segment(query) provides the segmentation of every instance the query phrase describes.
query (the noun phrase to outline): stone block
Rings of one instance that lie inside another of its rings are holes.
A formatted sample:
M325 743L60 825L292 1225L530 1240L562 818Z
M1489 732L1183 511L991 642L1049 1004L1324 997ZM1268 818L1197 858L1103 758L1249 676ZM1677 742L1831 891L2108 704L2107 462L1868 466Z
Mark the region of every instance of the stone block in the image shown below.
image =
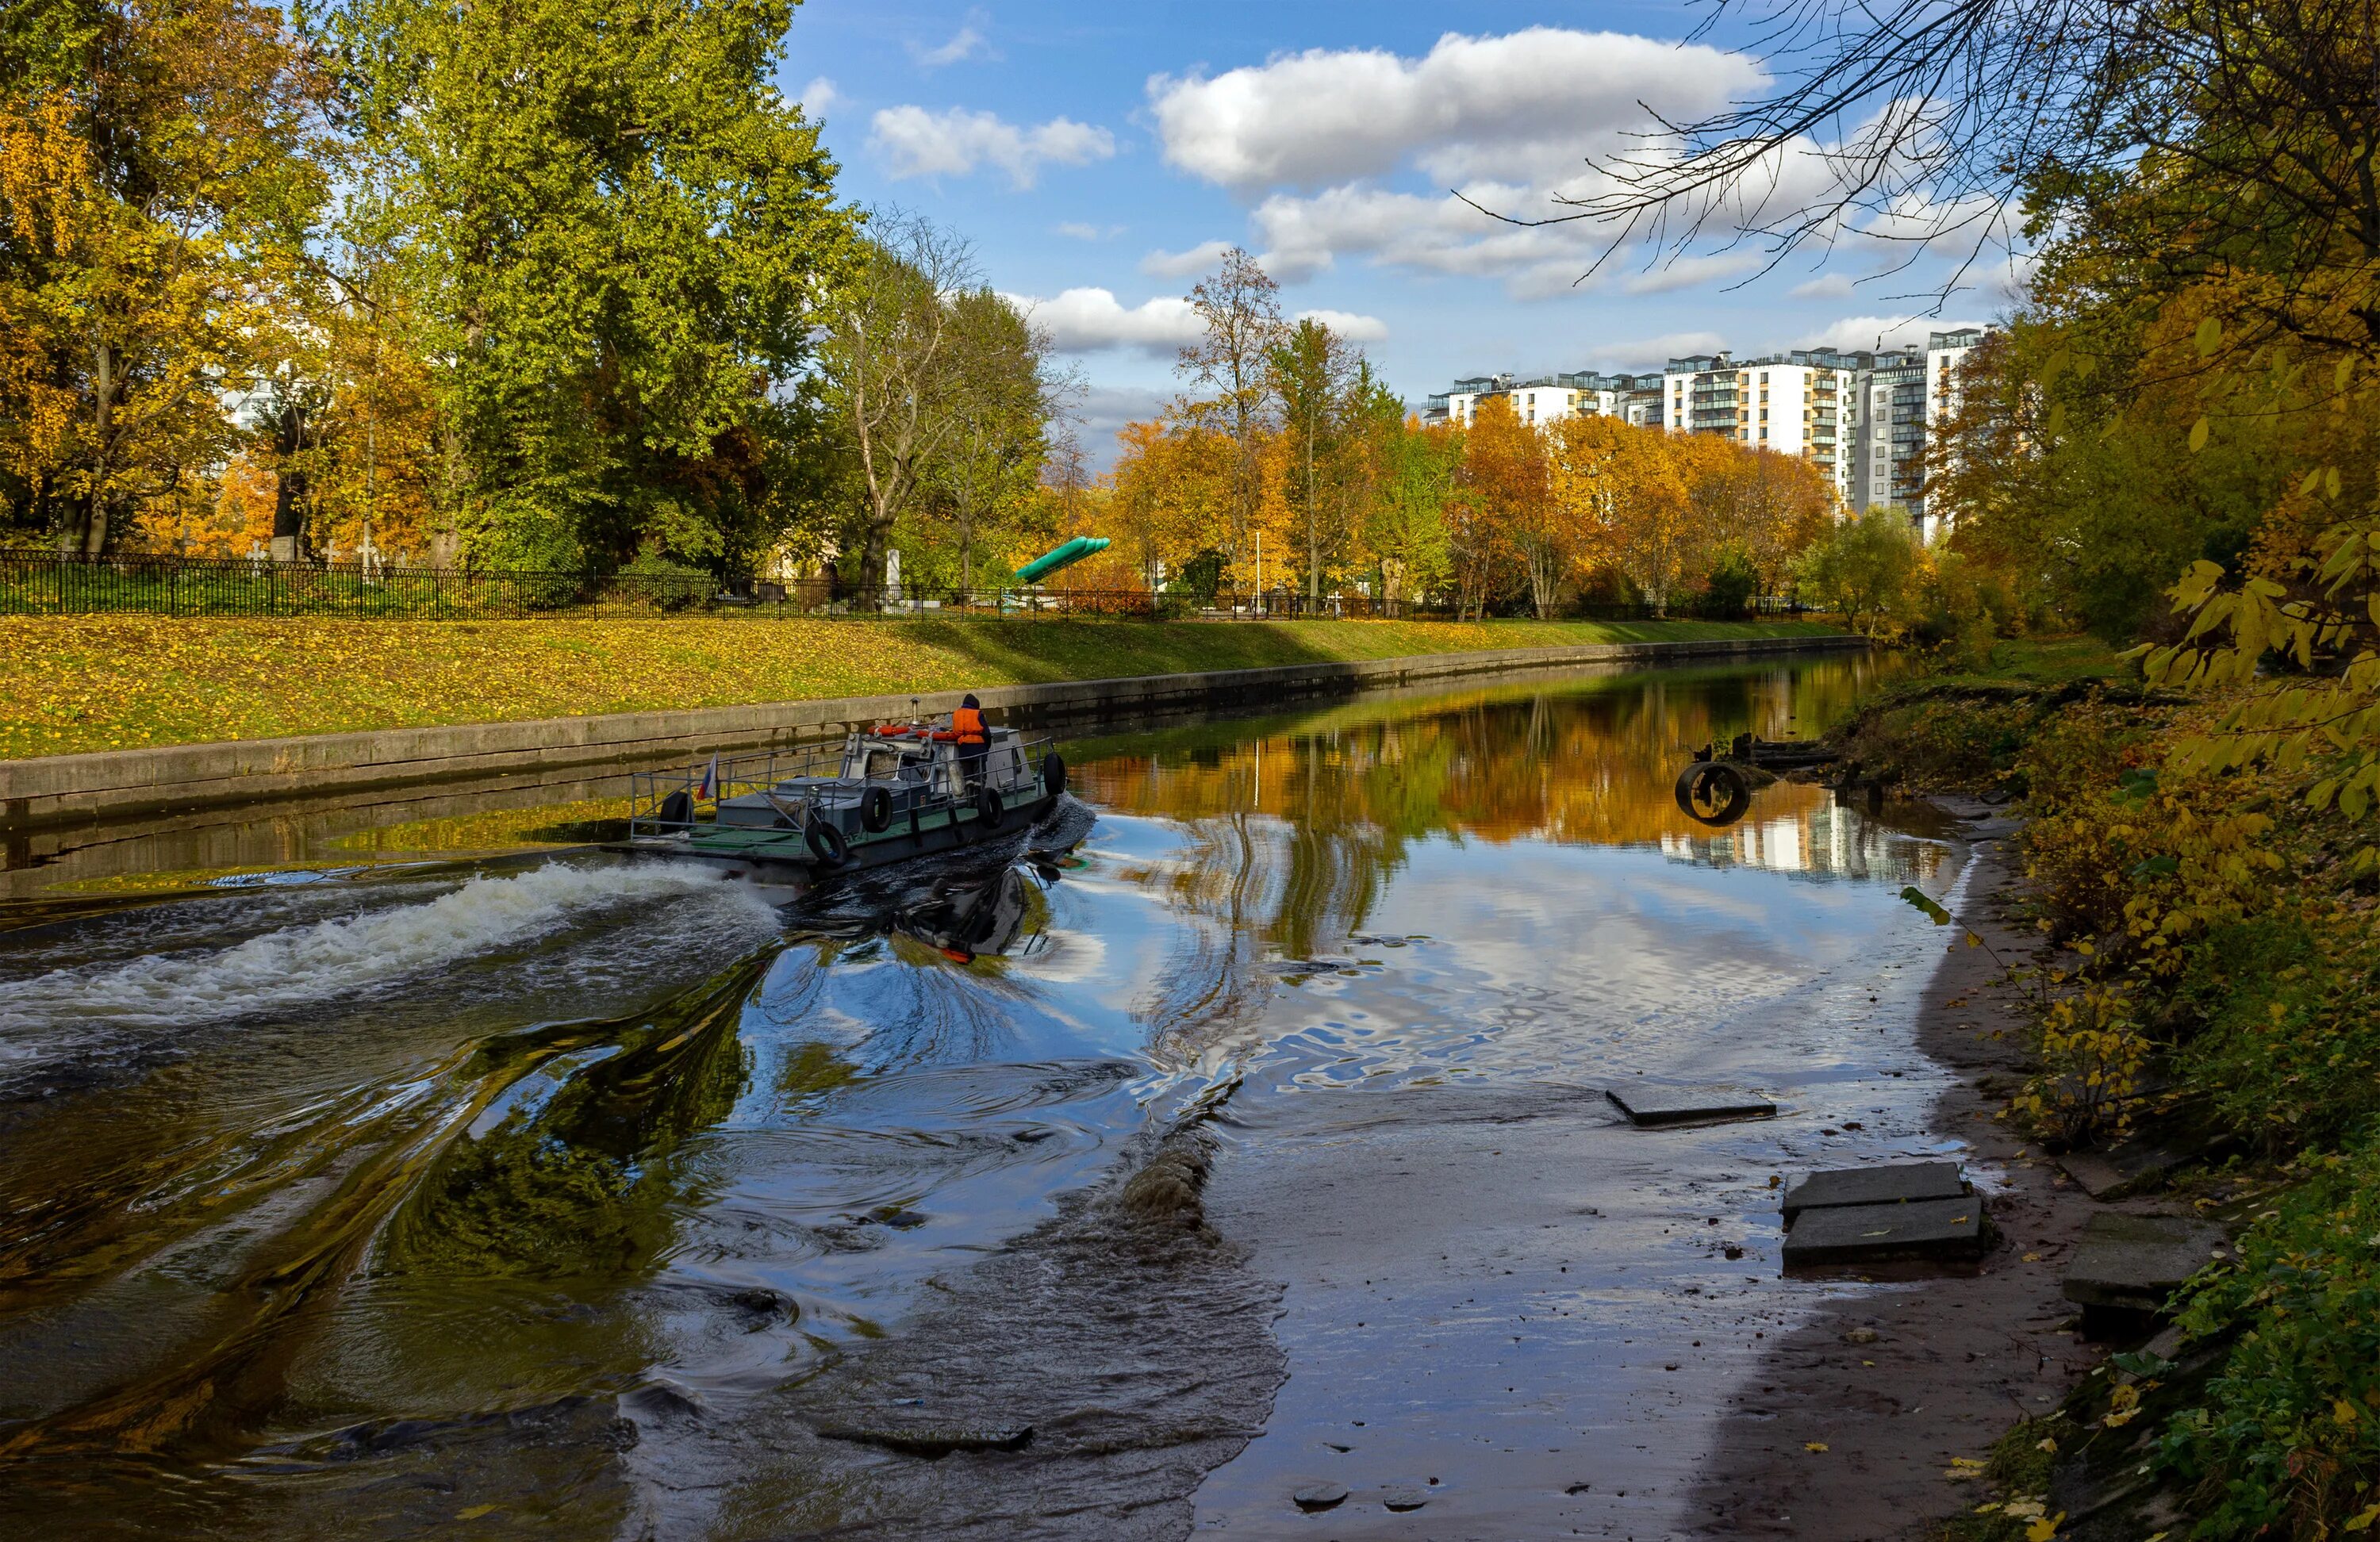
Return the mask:
M2062 1287L2064 1297L2084 1306L2152 1313L2161 1311L2175 1290L2211 1257L2225 1241L2220 1228L2186 1218L2105 1212L2091 1218L2068 1269Z
M1789 1226L1802 1210L1960 1198L1971 1192L1959 1162L1946 1161L1899 1163L1812 1172L1789 1182L1783 1191L1782 1212Z
M1897 1259L1962 1261L1981 1257L1988 1238L1982 1197L1971 1195L1958 1198L1804 1209L1789 1225L1782 1257L1786 1267L1876 1262Z
M1697 1122L1769 1117L1776 1113L1775 1104L1758 1094L1733 1087L1705 1086L1681 1087L1642 1085L1607 1090L1607 1097L1635 1124L1641 1127Z

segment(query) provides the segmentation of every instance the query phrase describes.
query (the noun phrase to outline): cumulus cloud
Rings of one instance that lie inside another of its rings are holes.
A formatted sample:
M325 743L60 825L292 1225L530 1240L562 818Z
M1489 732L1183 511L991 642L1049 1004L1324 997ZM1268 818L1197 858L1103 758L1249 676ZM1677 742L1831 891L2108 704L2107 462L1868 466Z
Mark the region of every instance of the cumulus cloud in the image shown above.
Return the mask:
M1164 412L1173 399L1166 393L1153 388L1093 384L1085 388L1074 409L1078 439L1088 465L1096 474L1111 470L1118 454L1117 435L1126 423L1151 419Z
M1312 320L1325 326L1343 339L1359 343L1378 342L1387 339L1389 328L1383 320L1367 315L1327 309L1298 311L1295 319L1299 321Z
M1844 350L1924 346L1930 333L1988 325L1984 322L1929 317L1856 316L1844 318L1796 340L1792 346L1805 348L1832 347Z
M1143 273L1154 277L1174 279L1204 275L1218 267L1231 244L1221 240L1210 240L1179 252L1153 250L1144 257L1139 265Z
M1064 352L1090 352L1123 348L1160 357L1170 356L1198 334L1201 323L1186 298L1163 295L1127 309L1105 287L1077 287L1048 298L1012 295L1004 297L1048 333L1053 348Z
M1789 293L1795 298L1831 298L1847 297L1853 293L1853 283L1848 276L1841 274L1825 274L1794 286Z
M870 147L886 159L888 174L896 179L943 176L965 176L988 164L1004 170L1018 189L1033 186L1043 164L1083 165L1115 154L1115 139L1108 129L1060 117L1029 128L1008 123L992 113L953 107L937 114L918 105L906 104L879 111L871 121Z
M1645 105L1671 118L1702 116L1767 79L1756 60L1705 45L1670 43L1630 35L1536 27L1498 37L1442 36L1427 55L1408 59L1380 49L1310 50L1214 76L1153 76L1147 89L1166 160L1192 175L1247 195L1284 186L1308 189L1390 174L1410 161L1441 184L1487 177L1537 179L1576 167L1583 153L1618 144L1620 135L1646 126Z
M1123 233L1125 227L1120 225L1105 226L1081 222L1062 222L1053 227L1057 234L1075 239L1088 241L1099 241L1111 238Z
M805 116L813 119L821 119L842 97L831 79L820 75L804 85L795 103Z

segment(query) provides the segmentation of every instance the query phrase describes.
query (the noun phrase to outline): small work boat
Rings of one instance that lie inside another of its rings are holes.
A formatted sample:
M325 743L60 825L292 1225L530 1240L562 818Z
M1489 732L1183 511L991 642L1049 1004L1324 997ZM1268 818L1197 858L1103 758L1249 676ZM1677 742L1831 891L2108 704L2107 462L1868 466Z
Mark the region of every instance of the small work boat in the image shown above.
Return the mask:
M987 727L980 744L962 743L946 719L882 725L846 735L841 745L721 759L674 771L636 773L628 839L610 848L636 855L694 858L721 863L735 876L776 880L874 868L929 853L970 846L1038 823L1065 791L1067 767L1048 738L1027 739L1013 728Z

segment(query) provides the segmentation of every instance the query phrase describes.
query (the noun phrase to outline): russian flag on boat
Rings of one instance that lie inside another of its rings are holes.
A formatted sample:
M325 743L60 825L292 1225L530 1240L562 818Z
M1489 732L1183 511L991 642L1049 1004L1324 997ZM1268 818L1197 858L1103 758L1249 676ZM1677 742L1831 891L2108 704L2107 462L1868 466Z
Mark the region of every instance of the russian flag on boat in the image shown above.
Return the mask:
M715 753L709 762L695 794L696 800L715 800L719 788L719 759Z

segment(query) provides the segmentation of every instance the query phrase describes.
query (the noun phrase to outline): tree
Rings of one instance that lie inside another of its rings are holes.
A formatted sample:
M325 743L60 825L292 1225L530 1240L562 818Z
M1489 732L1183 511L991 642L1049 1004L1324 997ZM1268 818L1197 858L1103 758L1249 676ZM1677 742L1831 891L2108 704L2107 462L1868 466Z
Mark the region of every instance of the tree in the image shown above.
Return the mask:
M1284 334L1276 284L1253 256L1235 247L1224 252L1220 269L1196 285L1187 298L1201 321L1202 336L1180 351L1176 372L1216 395L1193 404L1192 410L1220 428L1234 447L1225 555L1233 567L1245 561L1260 496L1260 453L1264 434L1270 427L1270 360Z
M979 287L961 293L953 302L951 432L930 466L929 480L947 504L958 544L961 587L972 589L976 543L980 531L1029 502L1040 468L1051 451L1050 422L1063 382L1048 367L1048 340L994 290Z
M1288 450L1298 465L1292 491L1304 550L1304 577L1309 611L1318 606L1325 568L1342 555L1345 525L1326 513L1327 503L1344 512L1344 468L1342 465L1342 428L1354 370L1346 346L1326 324L1310 318L1299 321L1267 356L1271 389L1281 404L1282 431Z
M1569 566L1569 545L1557 516L1546 441L1534 426L1522 422L1509 397L1496 395L1482 401L1464 439L1463 480L1471 494L1475 517L1484 519L1496 543L1518 554L1535 611L1541 619L1552 615L1559 586Z
M1837 525L1802 558L1801 579L1806 592L1823 604L1841 611L1852 625L1873 634L1904 598L1921 560L1912 526L1905 514L1876 504L1856 518Z
M355 143L342 233L358 249L391 255L419 357L435 362L448 512L479 558L542 567L616 562L643 547L714 564L758 534L747 528L767 505L768 440L808 363L820 301L848 260L852 218L832 203L832 167L809 123L772 83L794 0L518 0L502 6L442 5L436 0L341 0L323 27L348 87Z
M850 277L834 297L820 357L830 393L849 429L858 461L865 504L860 528L859 582L868 594L882 592L889 539L894 524L918 499L932 467L961 431L963 340L958 299L976 286L972 252L963 241L918 217L894 213L877 216Z
M219 400L241 382L274 294L285 285L322 194L317 108L322 90L276 7L222 0L150 8L107 0L25 0L0 29L7 95L0 101L0 481L13 522L53 529L71 550L100 553L144 511L188 500L198 472L221 461L233 436Z

